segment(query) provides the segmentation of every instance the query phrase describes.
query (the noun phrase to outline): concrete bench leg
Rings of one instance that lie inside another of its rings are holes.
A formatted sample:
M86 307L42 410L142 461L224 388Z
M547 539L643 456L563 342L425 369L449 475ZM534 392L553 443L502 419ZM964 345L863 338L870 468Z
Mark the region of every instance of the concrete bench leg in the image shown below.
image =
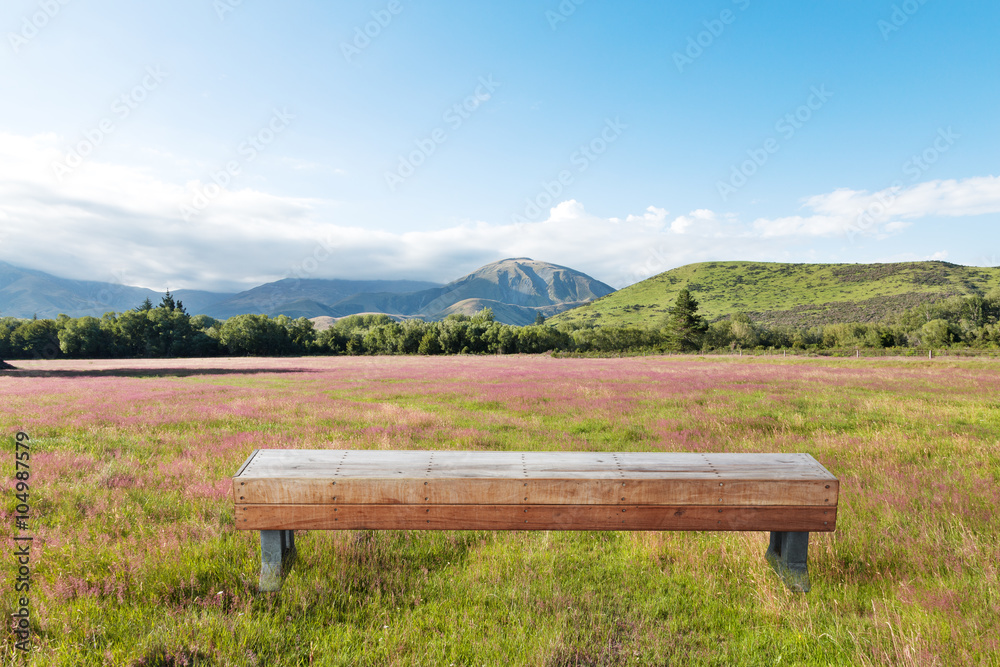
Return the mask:
M260 592L272 592L280 590L283 577L295 559L296 553L294 542L294 533L290 530L261 530L260 534L261 540L261 557Z
M809 532L770 532L770 545L766 553L766 559L785 584L793 592L809 592L810 586L807 564Z

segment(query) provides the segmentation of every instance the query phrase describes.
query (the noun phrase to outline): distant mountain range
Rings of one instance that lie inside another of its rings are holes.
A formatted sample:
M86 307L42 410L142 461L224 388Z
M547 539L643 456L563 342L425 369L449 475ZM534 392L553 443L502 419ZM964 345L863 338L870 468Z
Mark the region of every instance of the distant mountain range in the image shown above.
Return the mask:
M681 289L688 289L699 302L699 311L711 321L739 312L746 312L754 321L771 325L811 326L839 323L890 322L909 308L953 296L984 295L1000 287L1000 268L967 267L938 261L879 264L790 264L735 261L691 264L665 272L555 317L551 324L570 323L585 326L627 325L650 326L662 321Z
M234 295L229 295L209 305L203 313L221 319L245 313L276 315L283 314L293 318L303 317L338 316L332 311L331 306L361 294L372 292L400 294L440 287L439 283L403 280L390 281L384 280L372 280L366 281L331 279L285 279L268 283Z
M106 282L73 280L62 278L37 270L17 267L0 261L0 316L53 318L62 313L75 317L87 315L99 317L110 311L119 312L135 308L148 298L156 305L163 295L148 289ZM210 305L233 295L194 290L181 290L172 293L182 301L189 312L196 313L204 312Z
M492 308L498 321L518 325L533 322L539 313L548 317L614 291L611 287L573 269L526 258L497 261L446 285L420 281L366 281L310 279L284 279L235 294L180 289L173 293L191 314L204 314L221 319L244 313L275 315L283 314L295 318L341 317L366 312L385 313L397 318L441 319L452 313L472 314L486 307ZM0 316L52 318L61 313L75 317L90 315L99 317L110 310L120 312L134 308L148 298L156 305L163 295L148 289L103 282L70 280L0 262Z
M235 294L180 289L173 293L191 314L204 314L221 319L244 313L308 317L321 327L340 317L363 313L386 313L397 319L439 320L453 313L472 314L489 306L498 321L518 325L530 324L540 313L552 323L586 326L628 325L647 326L659 324L684 287L700 301L700 312L711 320L746 311L756 322L772 325L810 326L844 322L889 322L911 307L958 295L983 295L1000 287L1000 268L967 267L943 262L914 262L887 264L793 264L746 262L707 262L679 267L618 291L574 269L522 257L497 261L445 285L419 281L284 279ZM134 309L147 298L157 305L163 294L142 288L103 282L70 280L0 262L0 316L53 318L61 312L74 317Z

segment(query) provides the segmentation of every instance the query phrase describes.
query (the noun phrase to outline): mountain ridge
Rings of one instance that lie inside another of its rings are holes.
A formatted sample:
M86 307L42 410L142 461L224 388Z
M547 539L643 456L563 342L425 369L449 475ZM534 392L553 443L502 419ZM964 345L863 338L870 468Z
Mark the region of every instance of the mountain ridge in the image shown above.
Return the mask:
M470 308L492 307L497 320L510 324L529 324L540 314L547 317L613 291L611 287L571 268L525 258L509 258L488 264L445 285L425 281L397 280L300 279L288 278L263 284L239 293L217 293L195 290L176 290L172 295L183 302L188 312L223 319L242 314L286 315L293 318L337 318L360 313L386 313L397 319L416 318L435 320L456 313L470 314ZM162 295L150 289L92 281L80 281L62 278L34 269L22 268L0 261L0 316L53 318L62 313L75 317L88 315L99 317L106 312L120 312L136 308L147 298L157 305Z
M131 309L141 304L147 298L157 303L162 295L150 289L107 282L79 280L58 277L40 270L23 267L0 261L0 315L27 318L34 317L51 318L63 313L76 317L88 315L98 317L109 311L122 311ZM200 290L181 289L173 293L174 297L181 300L189 310L202 308L216 300L231 295Z
M430 320L441 319L455 312L468 314L469 306L456 308L457 304L470 301L493 308L496 319L505 323L521 325L533 322L538 314L548 317L591 300L614 292L613 288L574 269L528 258L509 258L488 264L443 286L408 294L361 294L330 306L339 317L364 312L381 312L399 317L417 317ZM504 304L504 309L494 308L493 303Z

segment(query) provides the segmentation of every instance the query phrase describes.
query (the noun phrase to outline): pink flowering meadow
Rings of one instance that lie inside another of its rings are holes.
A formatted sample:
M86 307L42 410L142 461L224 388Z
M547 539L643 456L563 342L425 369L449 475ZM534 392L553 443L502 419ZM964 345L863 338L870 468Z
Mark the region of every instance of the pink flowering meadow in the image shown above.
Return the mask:
M255 592L255 536L234 530L229 477L256 448L323 448L809 452L842 480L838 532L813 541L814 605L777 601L769 579L753 576L740 583L750 605L790 656L802 632L835 638L826 654L829 664L958 664L995 658L1000 631L997 570L1000 556L1000 364L986 361L704 359L693 357L563 359L546 356L451 357L345 357L14 362L18 370L0 372L0 422L8 438L21 429L32 437L33 598L41 664L57 664L77 646L109 664L183 664L178 657L203 655L224 665L264 649L232 645L233 632L267 632L253 623L293 616L313 642L320 642L334 603L345 656L376 649L352 634L380 625L389 605L402 606L405 627L383 664L421 662L417 649L437 576L428 548L465 559L456 596L469 598L478 581L477 558L524 572L512 554L556 549L567 559L586 536L558 538L556 547L537 536L426 537L378 536L373 543L339 534L315 534L284 594L286 601L263 606ZM739 559L733 570L756 567L765 536L706 536L707 551L692 553L684 536L670 534L614 537L628 561L659 572L679 570L705 576L699 596L722 595L719 575L702 569ZM554 633L566 633L573 616L546 621L558 605L592 605L594 637L608 630L596 608L630 592L558 593L543 587L535 602L508 601ZM647 606L616 612L631 629L619 640L652 657L674 655L666 644L687 646L697 656L701 640L677 638ZM494 611L438 598L444 646L464 614L492 624ZM546 641L518 635L520 644L487 655L546 659ZM203 618L216 649L203 649L190 631ZM395 569L397 551L424 563L412 571ZM669 612L699 627L711 623L694 610ZM13 503L4 503L1 533L12 535ZM129 640L128 617L152 639ZM629 590L645 590L647 578L629 579ZM0 572L11 577L9 557ZM157 654L177 660L154 663Z

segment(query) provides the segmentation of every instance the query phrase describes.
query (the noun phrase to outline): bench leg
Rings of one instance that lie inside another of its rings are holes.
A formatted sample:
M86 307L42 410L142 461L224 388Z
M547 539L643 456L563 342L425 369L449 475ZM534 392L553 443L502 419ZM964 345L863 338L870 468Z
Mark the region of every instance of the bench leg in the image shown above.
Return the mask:
M290 530L261 530L260 534L261 540L261 557L260 592L272 592L280 590L283 577L295 559L296 553L294 542L294 533Z
M766 554L766 559L788 588L794 592L809 592L810 586L807 564L809 532L770 532L770 545Z

